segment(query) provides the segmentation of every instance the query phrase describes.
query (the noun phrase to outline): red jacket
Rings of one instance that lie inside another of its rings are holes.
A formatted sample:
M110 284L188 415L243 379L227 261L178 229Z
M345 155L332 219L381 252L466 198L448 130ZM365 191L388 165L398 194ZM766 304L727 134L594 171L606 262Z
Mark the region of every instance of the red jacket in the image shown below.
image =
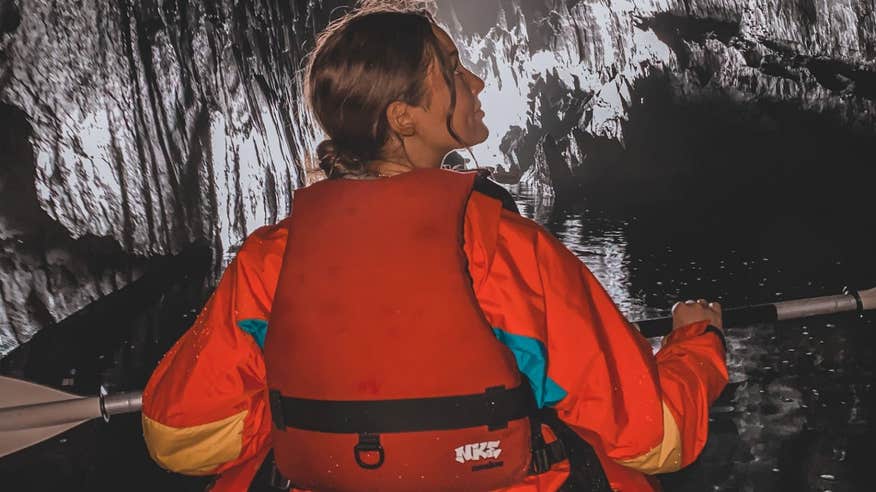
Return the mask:
M464 248L478 303L499 340L528 352L516 359L527 366L525 373L543 384L534 386L538 400L555 408L560 418L594 446L613 488L622 491L656 490L658 484L647 475L673 471L693 462L705 443L708 429L708 407L728 382L723 348L717 336L705 332L705 322L680 328L664 339L662 349L654 356L649 343L625 319L585 265L548 232L533 222L503 209L498 201L474 192L465 213ZM151 457L166 469L190 475L221 474L213 491L244 491L269 450L271 425L262 348L287 238L288 220L256 230L246 241L192 328L174 345L155 370L143 394L143 431ZM568 473L568 462L561 462L546 474L530 476L508 491L553 491L561 485Z

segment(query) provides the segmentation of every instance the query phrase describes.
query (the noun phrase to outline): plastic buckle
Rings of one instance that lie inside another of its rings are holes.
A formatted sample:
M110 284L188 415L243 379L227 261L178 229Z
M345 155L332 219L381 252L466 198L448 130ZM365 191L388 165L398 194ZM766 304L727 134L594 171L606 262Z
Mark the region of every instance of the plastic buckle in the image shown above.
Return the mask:
M359 441L354 447L354 456L357 463L360 467L367 469L377 469L383 465L385 457L385 452L379 440L379 435L363 433L359 435ZM362 459L361 454L367 452L378 452L378 459L376 463L367 463Z
M551 467L551 460L547 446L542 448L536 449L532 451L531 472L533 474L541 474L547 472Z

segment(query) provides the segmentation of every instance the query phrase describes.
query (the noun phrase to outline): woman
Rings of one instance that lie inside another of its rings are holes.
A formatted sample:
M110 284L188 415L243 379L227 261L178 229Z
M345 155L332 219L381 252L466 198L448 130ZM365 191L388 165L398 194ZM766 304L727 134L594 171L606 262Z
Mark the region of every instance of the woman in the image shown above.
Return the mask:
M212 490L245 490L273 445L279 468L299 486L340 490L581 490L581 474L598 486L602 472L583 469L580 440L591 445L613 490L631 491L659 489L653 474L674 471L694 461L706 441L709 406L727 383L719 305L702 300L677 304L673 310L674 330L654 357L647 341L627 322L587 268L555 238L534 223L505 209L469 175L437 169L448 152L484 141L488 135L478 97L484 82L461 65L453 40L423 12L364 8L333 23L319 38L307 71L308 95L314 112L329 138L316 149L328 180L296 192L295 211L284 222L257 230L248 238L196 322L161 361L144 392L143 423L149 454L166 469L193 475L219 474Z

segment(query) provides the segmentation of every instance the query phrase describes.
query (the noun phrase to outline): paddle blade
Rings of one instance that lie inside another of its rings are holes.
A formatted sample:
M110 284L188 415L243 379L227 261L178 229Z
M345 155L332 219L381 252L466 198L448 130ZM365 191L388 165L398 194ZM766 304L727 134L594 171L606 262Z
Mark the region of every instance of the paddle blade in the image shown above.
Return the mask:
M0 376L0 409L30 405L80 399L79 396L37 384L8 377ZM85 421L80 420L47 426L22 429L8 429L0 430L0 457L7 455L52 437Z
M42 427L27 429L0 431L0 458L48 439L78 425L85 421L78 422L66 423L48 427Z
M0 409L35 404L54 402L80 398L80 396L58 390L53 388L22 380L4 376L0 376Z

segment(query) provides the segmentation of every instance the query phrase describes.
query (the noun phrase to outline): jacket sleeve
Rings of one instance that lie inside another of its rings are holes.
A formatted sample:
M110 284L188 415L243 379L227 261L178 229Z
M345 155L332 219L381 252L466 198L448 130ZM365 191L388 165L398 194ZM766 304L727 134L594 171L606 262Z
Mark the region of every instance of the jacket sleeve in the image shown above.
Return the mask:
M286 237L285 229L278 225L259 229L249 237L224 273L217 287L193 325L175 344L158 364L143 393L142 425L149 454L160 466L175 472L191 475L223 474L223 478L240 475L238 482L244 490L269 449L270 419L266 396L265 369L261 351Z
M673 471L692 462L704 446L708 429L708 408L728 381L722 343L715 334L705 333L706 323L697 323L681 328L668 337L655 357L648 342L623 316L589 269L552 235L533 222L503 210L496 221L489 221L485 205L469 207L466 225L466 250L477 298L495 333L514 353L520 367L530 381L540 405L554 407L561 419L594 445L598 453L622 465L649 474Z

